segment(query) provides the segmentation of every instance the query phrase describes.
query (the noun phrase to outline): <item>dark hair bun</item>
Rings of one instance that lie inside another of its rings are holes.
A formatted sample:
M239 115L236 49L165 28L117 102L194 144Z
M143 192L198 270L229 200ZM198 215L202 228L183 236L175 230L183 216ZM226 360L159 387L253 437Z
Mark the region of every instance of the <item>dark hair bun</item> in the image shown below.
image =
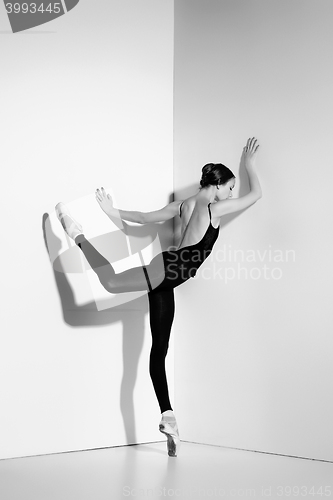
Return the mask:
M201 188L206 187L209 185L215 185L224 184L231 179L235 177L231 170L223 164L219 163L216 164L212 163L208 163L202 167L202 177L200 183Z
M202 177L200 183L201 187L205 187L204 186L209 184L208 179L208 177L214 166L214 164L213 163L209 163L205 165L204 165L202 169Z
M205 165L204 165L202 169L202 174L205 175L209 174L213 168L214 167L214 163L209 163Z

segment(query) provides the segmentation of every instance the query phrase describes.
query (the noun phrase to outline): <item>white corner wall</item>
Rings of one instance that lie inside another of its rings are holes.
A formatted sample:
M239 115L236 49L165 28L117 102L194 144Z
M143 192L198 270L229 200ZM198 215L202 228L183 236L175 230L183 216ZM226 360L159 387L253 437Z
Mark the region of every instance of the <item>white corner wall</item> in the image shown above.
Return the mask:
M333 180L332 160L333 112L332 22L333 6L331 0L209 0L178 0L175 4L175 188L178 199L196 192L203 165L208 162L223 162L235 172L240 193L246 192L246 180L239 168L241 152L248 137L256 136L260 143L257 166L263 189L263 198L255 205L242 213L224 219L214 251L193 280L177 290L177 312L174 325L175 347L176 410L183 440L328 460L332 460L333 380L332 374L333 350L331 293L333 244L331 203Z
M94 198L95 188L103 186L109 189L118 208L146 211L157 209L169 202L173 191L172 153L173 57L173 2L161 0L102 0L96 3L81 1L73 10L51 23L13 35L4 9L0 9L1 91L1 235L2 262L1 285L2 293L0 371L0 458L6 458L158 440L162 438L158 431L159 409L148 371L151 342L146 294L119 305L105 302L103 290L89 273L79 252L67 241L53 211L58 200L69 203L74 216L83 224L88 238L94 238L96 245L119 261L132 252L139 266L138 251L150 245L157 235L153 228L130 225L130 240L115 232L115 227L99 208ZM159 235L162 246L170 243L172 223L159 228ZM173 397L173 341L171 341L168 363L171 397Z

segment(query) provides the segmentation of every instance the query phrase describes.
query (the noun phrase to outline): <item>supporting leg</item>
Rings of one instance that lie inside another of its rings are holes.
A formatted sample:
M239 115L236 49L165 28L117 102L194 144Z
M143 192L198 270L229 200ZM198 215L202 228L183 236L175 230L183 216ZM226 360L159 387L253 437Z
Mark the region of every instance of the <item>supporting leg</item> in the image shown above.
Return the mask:
M150 323L152 338L152 346L150 356L150 364L149 366L150 374L161 412L162 413L167 410L172 410L170 402L165 367L165 359L167 354L171 329L175 311L174 292L173 287L167 290L153 291L148 294L150 313Z
M166 375L165 366L165 361L169 343L171 329L175 311L174 292L173 288L152 291L148 294L150 310L150 322L152 337L152 345L150 357L150 374L161 411L162 417L159 427L160 432L166 435L168 454L171 457L176 457L180 447L180 441L178 427L170 402Z

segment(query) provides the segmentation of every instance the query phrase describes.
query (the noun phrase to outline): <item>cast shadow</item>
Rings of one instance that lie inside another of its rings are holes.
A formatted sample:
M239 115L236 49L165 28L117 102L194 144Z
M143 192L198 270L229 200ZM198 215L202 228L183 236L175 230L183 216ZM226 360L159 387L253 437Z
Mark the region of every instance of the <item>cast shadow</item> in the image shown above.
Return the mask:
M120 406L126 437L126 444L137 444L134 404L134 391L137 375L138 365L144 341L145 317L148 312L148 298L146 294L122 304L110 307L108 302L104 306L100 300L98 309L95 300L80 306L75 302L75 295L67 276L63 263L65 261L68 273L68 262L73 273L82 273L82 261L80 257L81 250L75 246L61 253L62 242L57 235L53 232L48 213L44 213L42 219L42 226L44 242L52 267L54 278L59 295L64 322L71 327L95 327L122 323L122 340L123 374L120 395ZM158 236L162 251L172 244L171 236L173 232L171 220L161 224L150 224L138 226L131 226L122 220L125 232L130 239L132 253L139 252L143 249ZM114 248L117 255L110 262L118 260L120 254L124 257L127 245L125 236L120 230L88 240L98 248L106 244ZM149 377L149 362L147 358L147 373ZM90 269L88 262L85 269Z

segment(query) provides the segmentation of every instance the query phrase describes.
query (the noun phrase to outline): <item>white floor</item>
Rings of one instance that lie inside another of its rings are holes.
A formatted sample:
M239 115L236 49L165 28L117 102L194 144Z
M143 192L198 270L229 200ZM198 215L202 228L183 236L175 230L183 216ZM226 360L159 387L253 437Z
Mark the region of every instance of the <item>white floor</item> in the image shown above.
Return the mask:
M186 499L221 498L225 499L242 498L299 499L303 498L315 500L333 497L333 463L254 452L244 451L221 447L182 442L178 457L174 458L168 457L166 450L166 441L155 443L24 458L5 460L0 461L0 500L108 500L128 498L147 499L179 498Z

